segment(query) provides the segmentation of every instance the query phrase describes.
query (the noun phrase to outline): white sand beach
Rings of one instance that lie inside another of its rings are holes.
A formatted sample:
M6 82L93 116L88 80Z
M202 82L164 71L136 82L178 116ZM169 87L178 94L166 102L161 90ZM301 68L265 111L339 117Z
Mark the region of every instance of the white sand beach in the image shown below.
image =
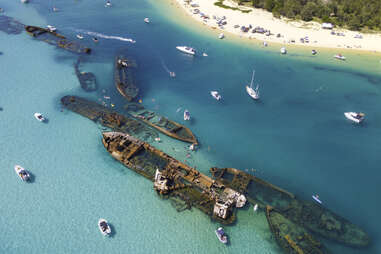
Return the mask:
M225 37L230 36L229 33L248 38L261 40L269 43L274 42L286 45L290 44L306 46L344 49L344 48L376 52L381 52L381 34L365 34L353 31L335 28L331 30L327 29L322 29L321 24L314 22L290 21L285 18L279 19L273 17L272 13L268 12L264 10L241 6L232 1L224 0L222 4L241 9L239 10L225 9L213 4L218 0L176 0L181 7L192 17L210 27L224 33ZM259 27L265 29L271 33L264 33L252 32L255 27ZM249 28L247 32L242 31L242 26ZM240 10L252 10L248 13L243 13ZM332 30L335 34L331 34Z

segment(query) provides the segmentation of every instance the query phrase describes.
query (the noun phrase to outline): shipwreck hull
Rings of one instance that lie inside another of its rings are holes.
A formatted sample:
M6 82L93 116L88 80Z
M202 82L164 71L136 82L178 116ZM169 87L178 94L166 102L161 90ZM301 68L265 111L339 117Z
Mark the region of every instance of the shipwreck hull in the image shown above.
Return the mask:
M80 60L80 56L77 61L74 65L75 73L78 79L83 90L84 90L87 92L89 92L96 91L98 86L97 87L96 79L95 75L91 72L81 72L79 68L81 59Z
M89 54L91 53L91 49L83 46L75 42L67 40L65 36L62 35L55 32L52 32L47 29L39 27L33 26L25 26L25 29L28 34L37 39L67 50L76 53L84 53Z
M215 178L233 189L245 194L249 202L253 204L258 204L260 208L264 208L268 205L275 209L288 219L295 223L308 229L309 230L322 236L353 247L364 247L369 245L370 239L368 235L360 228L352 223L319 204L308 201L301 200L297 198L291 193L267 182L259 178L239 170L231 168L211 168L212 174Z
M137 65L131 61L133 60L130 60L122 56L118 56L115 60L114 67L114 77L115 85L119 93L129 101L133 100L138 96L139 90L136 85L135 82L133 67L134 69Z
M207 176L200 173L193 168L177 160L148 144L131 136L117 132L104 132L102 142L106 149L113 157L124 165L147 178L157 184L156 173L158 169L165 180L165 184L164 188L155 188L162 196L179 198L185 202L189 208L193 206L199 209L214 219L224 224L230 224L234 222L236 218L232 199L228 200L225 191L225 186L221 185L215 185L214 181ZM215 202L228 203L232 206L227 209L226 218L220 218L214 214Z
M194 144L198 144L197 140L195 136L190 129L185 126L168 119L168 118L159 115L152 111L146 109L140 105L128 105L128 113L141 121L163 133L168 136L182 141Z
M318 241L311 236L303 227L297 225L286 218L282 214L278 212L270 206L266 206L266 217L269 224L270 229L276 240L279 246L281 246L286 253L291 254L329 254L328 250Z
M61 103L68 109L83 116L112 130L126 133L137 136L145 140L152 138L158 137L157 132L147 127L138 121L132 118L123 115L102 105L77 96L65 96L61 98Z

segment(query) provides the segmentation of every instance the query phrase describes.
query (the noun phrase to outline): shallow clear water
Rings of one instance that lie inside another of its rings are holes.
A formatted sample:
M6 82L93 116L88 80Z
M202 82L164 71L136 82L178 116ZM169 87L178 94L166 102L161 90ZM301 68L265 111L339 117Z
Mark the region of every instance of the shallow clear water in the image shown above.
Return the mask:
M309 57L309 50L295 48L286 56L280 56L275 46L265 50L256 42L237 43L234 39L220 40L190 20L180 23L185 17L167 2L113 1L113 8L103 8L103 1L33 1L28 5L0 0L0 5L7 14L27 24L40 25L52 24L71 39L79 32L85 35L84 43L93 48L93 53L84 59L81 70L95 72L100 89L92 94L82 91L74 73L73 64L78 56L30 38L27 34L9 35L0 32L0 108L0 138L1 142L0 175L2 182L0 186L0 224L7 229L0 232L0 253L101 253L165 253L169 251L183 253L282 253L272 239L263 213L253 214L249 208L238 211L237 225L225 228L232 243L227 247L219 243L213 232L217 225L197 209L177 213L168 200L162 200L154 193L151 182L127 169L111 158L102 146L99 127L87 119L68 111L61 112L59 100L63 95L72 94L97 99L102 98L104 89L118 109L122 110L124 102L114 89L112 78L113 59L116 53L130 54L137 59L138 69L136 74L144 106L157 111L171 119L182 122L182 111L176 112L177 108L188 109L193 119L189 126L201 142L201 149L186 160L186 144L161 136L163 142L155 145L166 152L208 174L209 166L234 167L249 171L306 199L318 192L326 206L364 228L372 238L372 245L365 250L352 249L326 241L333 253L381 253L378 211L380 207L377 196L381 176L379 172L381 143L380 90L381 81L379 56L345 52L347 63L334 62L330 50L323 51L315 58ZM244 84L250 82L252 68L256 69L256 82L260 83L262 101L254 102L245 94ZM30 169L36 180L30 184L21 183L12 169L16 163ZM353 125L344 119L343 111L364 111L368 117L362 126ZM112 225L115 233L111 239L103 239L95 224L100 217L106 218ZM188 57L174 50L176 45L189 45L208 53L209 57ZM41 124L33 118L33 112L43 112L49 119L48 124ZM224 98L222 102L215 101L209 94L210 90L218 90ZM98 33L99 43L92 43L89 32ZM175 80L169 77L168 70L177 72ZM147 25L142 21L147 15L153 23ZM56 14L50 10L54 5L60 9ZM135 45L125 40L129 38L136 40Z

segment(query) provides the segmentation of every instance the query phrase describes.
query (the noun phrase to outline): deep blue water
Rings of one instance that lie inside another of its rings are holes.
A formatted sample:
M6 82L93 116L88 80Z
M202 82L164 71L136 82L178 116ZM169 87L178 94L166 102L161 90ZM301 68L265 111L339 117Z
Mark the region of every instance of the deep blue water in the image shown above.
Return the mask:
M0 0L0 5L7 14L27 24L40 25L54 24L61 33L72 39L79 32L87 36L82 42L93 48L93 53L85 58L81 68L95 73L100 88L91 94L82 91L74 74L73 64L76 60L76 55L32 39L27 34L9 35L0 32L0 95L0 121L1 144L0 175L3 182L0 186L0 223L7 229L0 232L0 253L88 253L92 252L125 253L164 253L169 251L183 253L282 253L270 236L264 214L252 215L251 209L239 211L237 226L226 228L231 240L231 246L221 246L214 235L215 224L204 214L195 209L178 214L168 201L160 200L153 191L151 183L120 165L109 156L100 141L100 128L90 121L70 112L60 112L59 98L68 94L84 96L96 100L103 97L102 88L120 111L125 103L113 87L113 61L116 54L123 53L135 57L138 67L136 75L143 105L182 123L182 112L176 112L179 107L190 110L193 120L188 125L201 141L201 148L187 162L207 174L210 166L233 167L246 170L256 168L255 174L294 193L301 198L310 199L312 194L318 193L326 206L364 228L372 237L372 245L366 249L353 249L323 240L334 253L381 253L380 230L381 222L378 218L381 175L379 171L381 143L380 90L381 81L379 57L347 52L348 63L337 63L332 58L332 51L322 50L316 58L311 58L305 49L290 49L288 56L279 56L277 47L266 49L232 39L220 40L184 17L166 2L113 1L113 8L104 8L104 1L33 1L28 5ZM162 137L164 143L154 145L183 161L186 157L185 144ZM253 68L261 90L261 101L255 102L246 95L244 87L250 80ZM13 171L13 164L22 164L36 176L35 182L27 185L19 182ZM99 217L105 217L111 222L116 233L112 239L102 239L95 225ZM349 123L342 114L347 111L361 111L366 113L366 121L360 126ZM177 45L190 45L200 51L209 53L208 57L190 57L175 51ZM32 118L35 111L43 111L51 121L43 126ZM208 93L217 89L223 96L223 102L216 102ZM106 36L114 36L136 40L135 44L121 40L102 38ZM89 32L101 34L98 44L92 42ZM167 70L176 71L176 79L169 77ZM153 23L147 25L142 21L147 15ZM55 13L50 10L54 5L61 10Z

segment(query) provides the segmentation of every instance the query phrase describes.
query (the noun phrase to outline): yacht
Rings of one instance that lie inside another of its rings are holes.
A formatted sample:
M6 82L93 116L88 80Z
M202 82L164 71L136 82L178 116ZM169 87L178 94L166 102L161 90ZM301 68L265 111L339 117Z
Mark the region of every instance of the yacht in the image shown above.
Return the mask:
M249 87L247 84L246 89L246 90L250 97L251 97L256 100L260 99L259 98L259 84L254 90L252 87L254 79L255 71L256 70L253 70L252 79Z
M184 120L190 120L190 114L188 110L186 109L185 108L184 115Z
M219 39L223 39L224 38L224 34L222 33L220 33L218 37Z
M51 25L47 25L47 29L51 32L56 32L57 28Z
M149 18L144 18L144 22L146 23L150 23L150 22Z
M228 240L227 236L224 231L222 227L220 227L216 230L215 231L215 232L220 242L224 243L225 244L226 244Z
M347 59L343 56L343 55L339 53L339 54L334 55L334 58L341 60L343 60L343 61Z
M361 123L364 120L365 114L360 112L361 113L353 112L345 112L344 114L346 118L352 121L357 123Z
M196 52L195 49L192 48L187 46L177 46L176 48L180 51L184 53L190 54L191 55L195 55Z
M34 116L38 121L43 122L46 120L41 113L36 112L34 115Z
M15 164L14 169L19 177L24 181L29 181L30 179L30 175L27 170L26 170L22 167L18 165L16 165Z
M99 218L98 225L99 229L104 236L109 236L111 233L111 228L107 222L106 220L101 218L100 220Z
M287 54L287 51L285 47L282 47L280 50L281 54Z
M210 94L217 100L221 100L222 98L222 96L217 92L219 91L211 91Z
M30 1L28 0L21 0L22 3L28 3Z
M75 36L79 39L83 39L84 38L83 35L79 34L78 34Z

